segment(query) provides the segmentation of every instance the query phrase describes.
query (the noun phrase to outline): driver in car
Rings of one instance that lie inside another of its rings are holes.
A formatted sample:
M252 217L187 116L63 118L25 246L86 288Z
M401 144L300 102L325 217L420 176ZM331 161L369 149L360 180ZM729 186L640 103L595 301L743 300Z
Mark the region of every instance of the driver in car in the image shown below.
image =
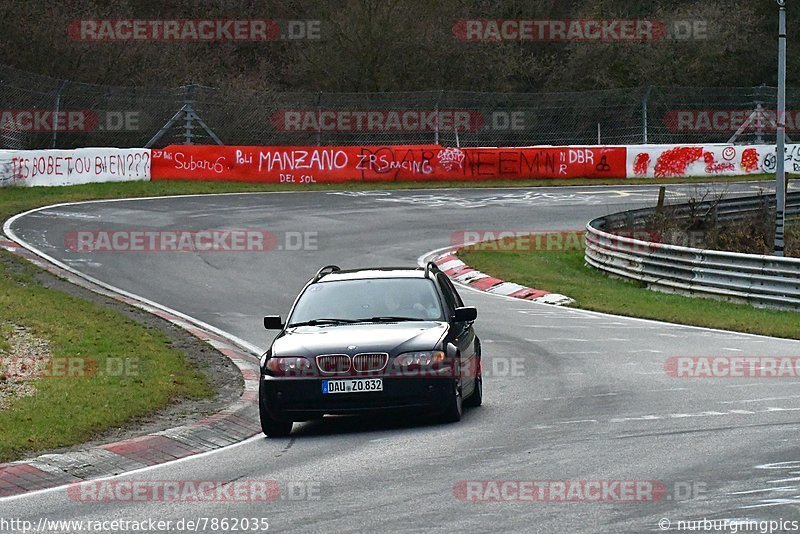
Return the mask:
M423 319L431 319L439 317L440 313L437 307L427 296L417 295L406 295L404 298L394 292L389 291L384 294L384 303L385 315L392 316L405 316Z

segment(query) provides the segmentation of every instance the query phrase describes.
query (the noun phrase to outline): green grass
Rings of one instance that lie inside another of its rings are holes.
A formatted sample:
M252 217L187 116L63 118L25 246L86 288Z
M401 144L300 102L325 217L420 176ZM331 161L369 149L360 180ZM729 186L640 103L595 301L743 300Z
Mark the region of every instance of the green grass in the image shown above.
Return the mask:
M16 400L10 410L0 412L0 461L12 460L26 453L84 442L103 430L120 425L131 418L146 415L167 406L173 399L181 397L194 399L209 397L213 392L202 374L188 367L183 353L173 348L163 333L145 328L117 312L61 292L44 288L35 279L37 268L3 251L0 265L0 307L4 321L25 326L33 335L49 340L51 352L55 358L86 358L86 369L97 369L91 376L53 376L34 380L37 395ZM109 358L113 364L127 358L136 363L136 369L129 373L108 372Z
M6 323L0 323L0 353L4 353L10 351L10 345L8 341L12 334L12 328L10 324Z
M800 339L797 313L754 308L748 305L662 293L646 289L643 284L610 277L591 267L585 265L583 251L507 251L473 250L466 248L457 254L465 263L485 273L527 286L567 295L576 300L574 307L621 315L653 319L681 324L700 326L787 338Z

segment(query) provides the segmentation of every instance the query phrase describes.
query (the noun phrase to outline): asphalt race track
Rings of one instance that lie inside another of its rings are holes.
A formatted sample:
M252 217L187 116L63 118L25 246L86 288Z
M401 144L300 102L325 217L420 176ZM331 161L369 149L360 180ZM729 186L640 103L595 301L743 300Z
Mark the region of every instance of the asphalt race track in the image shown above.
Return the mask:
M424 421L336 418L296 425L290 439L268 440L259 435L239 445L122 476L117 480L269 480L277 482L283 497L274 502L75 502L62 488L0 501L0 515L32 519L140 519L173 520L212 517L265 517L276 531L547 532L659 532L659 521L697 519L800 519L800 381L781 379L681 379L664 373L665 360L671 356L800 356L800 343L617 317L514 300L463 289L462 297L480 310L476 330L482 339L485 365L484 407L468 410L459 424L439 425ZM320 266L414 265L427 251L451 245L451 235L464 230L579 230L594 216L653 204L658 190L650 186L602 187L342 193L322 192L201 196L87 203L43 209L17 219L12 227L19 238L81 272L199 319L265 349L270 339L260 325L263 314L286 313L295 295ZM210 228L260 229L275 232L280 248L269 252L79 253L65 249L65 237L71 230L202 230ZM458 498L459 481L502 481L506 480L607 481L658 481L667 491L663 498L641 502L465 502ZM311 232L317 250L286 250L285 232ZM703 193L694 186L667 186L671 201ZM715 186L741 195L759 190L755 183Z

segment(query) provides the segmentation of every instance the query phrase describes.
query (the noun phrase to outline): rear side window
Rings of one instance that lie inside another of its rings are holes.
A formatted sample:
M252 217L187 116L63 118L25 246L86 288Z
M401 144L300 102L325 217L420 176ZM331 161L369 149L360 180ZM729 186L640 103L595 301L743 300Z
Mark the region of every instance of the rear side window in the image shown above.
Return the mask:
M447 305L451 310L455 310L455 308L463 305L460 298L455 291L449 279L442 273L438 273L437 278L441 286L443 295Z
M452 289L455 300L458 307L463 307L464 303L461 298L455 287L449 279L448 278L448 283Z

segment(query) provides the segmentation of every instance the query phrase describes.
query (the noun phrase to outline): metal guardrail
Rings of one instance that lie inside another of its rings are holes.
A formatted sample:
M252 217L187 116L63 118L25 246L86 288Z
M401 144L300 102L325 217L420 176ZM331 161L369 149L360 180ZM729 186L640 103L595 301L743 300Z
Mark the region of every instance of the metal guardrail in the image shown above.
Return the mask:
M655 213L656 208L646 208L609 215L592 220L587 225L585 260L589 265L613 275L643 282L651 289L749 303L756 306L795 310L800 310L800 258L787 258L712 250L705 250L641 240L614 234L614 230L641 228L644 221ZM720 220L737 220L769 207L774 209L775 195L764 196L727 199L719 201L708 201L669 207L671 216L685 218L695 214L710 214ZM791 193L787 196L786 215L800 214L800 193Z

